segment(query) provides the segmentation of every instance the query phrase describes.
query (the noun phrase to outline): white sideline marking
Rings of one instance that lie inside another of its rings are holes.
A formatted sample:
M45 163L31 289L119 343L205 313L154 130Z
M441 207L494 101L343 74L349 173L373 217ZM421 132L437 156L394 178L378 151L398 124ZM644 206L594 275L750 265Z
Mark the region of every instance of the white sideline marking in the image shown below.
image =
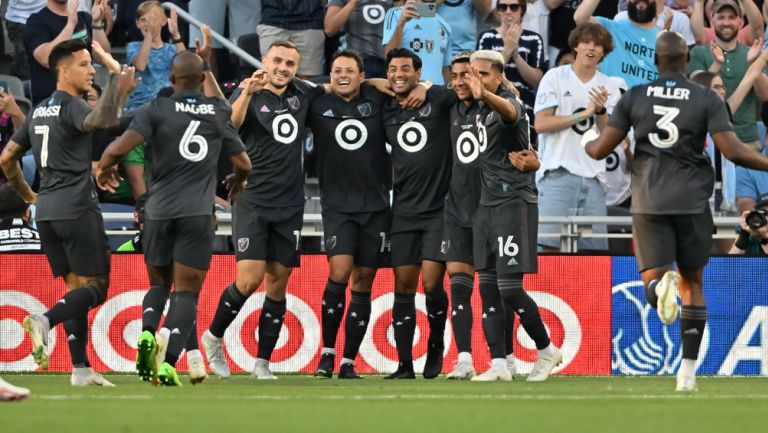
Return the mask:
M276 395L237 395L215 396L173 395L173 400L241 400L274 401L299 400L376 401L395 401L399 400L428 401L497 401L501 400L516 401L566 401L633 400L768 400L768 394L734 394L730 395L682 394L658 395L649 394L627 395L537 395L515 394L507 395L481 394L448 395L436 394L387 394L383 395L302 395L298 396ZM149 400L165 397L161 395L116 395L92 394L36 395L32 394L31 398L45 400Z

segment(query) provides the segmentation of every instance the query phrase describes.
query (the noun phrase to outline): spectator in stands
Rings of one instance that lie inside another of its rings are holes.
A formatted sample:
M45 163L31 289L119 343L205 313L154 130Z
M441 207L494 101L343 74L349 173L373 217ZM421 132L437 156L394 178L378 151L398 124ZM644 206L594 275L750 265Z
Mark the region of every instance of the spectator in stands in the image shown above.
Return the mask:
M352 49L359 53L363 60L365 74L366 78L386 78L386 67L384 59L384 52L382 44L383 26L386 11L393 7L393 0L329 0L324 22L325 35L334 36L343 30L345 34L342 38L341 50Z
M404 6L390 9L385 16L383 41L385 55L394 48L407 48L417 54L422 60L422 70L421 79L440 85L450 82L450 69L452 39L451 26L438 14L428 17L420 17L416 7L416 3L435 3L435 0L408 0Z
M0 187L0 252L13 251L39 251L41 248L40 237L37 231L30 223L31 214L29 209L29 205L17 194L11 185L7 184Z
M657 17L656 24L659 29L664 29L679 33L685 40L688 46L692 46L696 44L691 27L691 23L689 17L682 12L673 9L665 6L664 0L655 0ZM624 20L628 19L628 15L626 11L621 11L615 16L614 20Z
M14 49L13 62L11 72L22 80L26 80L30 78L29 64L27 58L27 53L24 44L24 27L26 22L30 15L41 10L47 4L47 0L10 0L7 9L4 19L7 32Z
M612 211L616 214L617 210L612 208L621 208L626 210L625 215L629 216L629 210L631 203L631 172L634 149L635 145L634 134L634 130L630 130L625 139L618 147L613 150L609 156L605 159L607 188L606 193L606 203L610 216ZM622 95L627 89L627 85L622 78L615 77L608 78L615 83Z
M714 27L715 35L714 41L708 45L700 45L693 48L689 65L689 72L693 75L698 71L708 71L719 74L725 85L726 94L729 99L745 78L750 64L760 56L760 42L755 42L751 48L738 42L737 36L740 20L740 7L735 0L717 0L713 7L712 23ZM761 73L757 73L752 86L748 88L742 102L737 109L733 109L733 124L734 130L740 141L760 151L762 146L759 140L756 123L757 119L757 98L763 101L768 100L768 77Z
M555 66L571 65L575 61L575 56L569 47L561 50L560 51L555 59Z
M53 47L63 41L76 38L84 40L90 48L92 41L97 41L107 53L111 50L106 36L104 24L104 11L100 3L95 5L92 11L93 15L83 12L78 12L79 0L72 0L68 5L67 0L48 0L47 6L29 17L24 27L24 37L25 49L29 56L29 61L32 91L32 103L36 105L52 94L55 89L55 80L53 75L48 69L48 57Z
M458 1L454 0L436 1L438 4L437 13L450 25L452 42L451 45L451 58L461 52L471 52L475 50L478 32L477 25L478 21L483 22L493 10L492 0L462 0Z
M4 149L14 132L23 125L26 119L24 114L17 104L13 95L6 89L0 88L0 153ZM4 173L0 169L0 185L4 184L6 180Z
M550 12L544 0L525 0L527 4L526 12L522 19L522 25L523 29L539 34L542 39L543 43L545 62L549 62L550 58L549 49L550 20L549 16Z
M540 35L522 28L521 23L528 6L526 0L498 0L496 7L496 13L501 25L495 29L485 31L478 35L476 50L492 50L501 52L506 63L504 75L517 89L524 104L528 115L531 129L530 138L532 142L536 144L536 133L534 127L534 114L533 109L535 97L535 90L544 74L545 64L545 48Z
M659 31L656 25L656 0L628 0L628 20L616 21L606 18L592 16L600 0L584 0L576 10L573 18L578 25L589 22L598 23L606 27L613 37L614 49L603 61L600 67L601 72L608 76L619 77L624 79L630 88L638 84L646 83L659 78L654 56L656 37Z
M257 27L261 53L266 53L271 45L278 40L288 40L297 46L301 54L301 60L298 74L303 77L319 76L323 73L325 35L324 30L324 0L262 0L262 17L261 22Z
M768 213L768 193L765 193L758 197L749 197L749 200L755 205L742 212L738 229L737 228L738 237L728 254L741 254L753 256L768 256L768 225L764 224L757 228L753 228L748 224L747 217L753 210L757 210L761 211L764 219ZM764 178L759 182L763 183L762 188L766 187L765 172L752 170L747 170L752 172L761 173Z
M118 0L80 0L80 4L78 10L80 12L90 13L94 16L94 8L98 7L102 8L105 34L109 35L114 23L113 21L114 5Z
M736 11L736 19L728 23L728 27L735 27L738 42L747 45L752 45L754 41L763 37L764 23L760 10L755 4L753 0L742 0L741 4L736 0L695 0L695 5L691 17L692 30L697 44L708 44L716 39L716 29L713 22L715 13L728 5ZM745 24L744 17L749 23Z
M561 49L568 48L568 40L570 32L575 28L574 13L582 0L543 0L550 11L550 33L548 57L551 63ZM601 1L595 6L594 15L609 18L613 18L617 12L617 3L612 1Z
M545 74L539 86L535 108L536 113L535 126L540 135L543 151L541 162L542 177L539 183L539 204L541 216L560 216L579 215L606 216L606 198L605 161L592 160L586 153L581 143L590 138L584 134L590 131L594 136L607 125L608 116L621 95L617 85L598 69L598 64L614 49L611 35L606 28L596 23L587 23L576 26L569 38L569 45L576 56L573 64L554 68ZM607 250L607 243L605 238L583 238L578 241L578 250ZM548 251L559 251L559 239L539 237L539 243ZM560 231L557 226L539 225L540 234ZM593 225L593 233L606 233L606 225Z

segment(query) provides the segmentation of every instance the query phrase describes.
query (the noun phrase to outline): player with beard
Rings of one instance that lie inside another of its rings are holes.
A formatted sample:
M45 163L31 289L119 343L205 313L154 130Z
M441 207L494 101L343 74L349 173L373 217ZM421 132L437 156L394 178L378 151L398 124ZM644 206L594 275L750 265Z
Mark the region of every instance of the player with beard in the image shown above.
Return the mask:
M537 230L538 212L535 170L521 170L512 163L507 153L514 151L531 150L528 119L522 101L508 90L502 81L505 62L500 52L481 50L472 54L469 72L465 79L472 96L464 103L477 106L474 112L485 141L479 152L480 177L481 183L480 204L473 218L473 253L476 270L496 270L498 288L505 307L517 313L523 327L538 348L538 358L526 381L534 382L545 381L553 369L562 361L562 354L551 341L535 302L523 289L523 275L537 272ZM503 315L495 308L482 311L484 320L495 323L484 326L491 354L491 369L472 379L479 381L512 380L505 357L503 338L505 332Z
M654 60L654 44L659 31L656 25L657 13L655 0L628 0L627 7L628 20L615 21L607 18L592 16L600 0L584 0L575 11L574 20L577 25L589 22L601 24L608 29L613 39L615 49L600 63L600 71L608 77L619 77L625 80L630 88L656 79L658 74Z
M682 361L678 371L676 390L681 391L696 391L696 360L706 324L707 310L702 288L703 274L712 244L713 222L708 201L713 189L714 172L703 148L707 132L724 156L738 165L768 171L768 160L740 143L729 122L726 108L721 98L711 90L686 79L687 49L685 41L676 33L666 32L659 36L655 49L660 79L630 90L620 98L606 127L597 139L587 144L586 151L594 159L604 159L625 137L630 128L634 128L636 146L633 163L632 190L633 237L637 259L649 304L656 309L663 324L673 324L678 315L678 291L683 304L679 314L682 346ZM678 272L673 271L676 262Z
M88 311L104 302L109 284L110 254L102 217L91 175L91 133L98 129L105 129L113 123L125 98L136 86L132 68L125 68L120 72L115 62L104 62L110 69L111 74L103 96L92 111L82 97L92 86L95 72L87 46L82 40L72 39L57 44L51 51L48 62L56 78L56 91L30 113L27 123L14 134L0 157L0 164L8 181L27 204L37 204L36 219L43 250L49 262L53 275L64 279L68 290L61 300L43 315L33 314L25 318L23 324L32 341L32 355L36 364L43 370L49 368L48 333L55 325L64 324L73 365L71 380L73 386L99 385L112 386L110 382L94 372L89 363L86 352L88 335ZM31 148L40 172L39 196L24 180L18 160ZM94 55L103 54L102 50L94 45Z
M401 104L419 83L422 65L420 57L408 49L396 47L387 54L387 73L389 82L396 96L384 105L384 124L388 142L392 144L392 160L394 171L393 219L391 229L391 264L394 270L395 286L393 313L394 336L400 362L397 370L386 379L415 379L412 356L412 351L415 328L415 298L420 272L426 298L426 307L430 330L426 362L423 371L424 378L434 378L441 372L444 347L443 339L448 301L443 285L445 266L440 252L442 231L443 207L449 183L451 171L450 130L444 126L449 122L449 109L456 101L455 92L440 86L430 86L424 106L412 110L402 109Z

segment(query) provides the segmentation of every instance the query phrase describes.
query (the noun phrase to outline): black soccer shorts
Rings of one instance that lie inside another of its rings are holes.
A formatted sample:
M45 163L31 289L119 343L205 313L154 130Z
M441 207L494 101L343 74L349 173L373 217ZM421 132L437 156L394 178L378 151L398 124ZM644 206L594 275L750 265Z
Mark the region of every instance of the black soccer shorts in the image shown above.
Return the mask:
M340 213L328 211L323 211L322 216L324 235L324 246L328 257L339 255L350 255L354 256L355 265L376 269L389 266L389 258L390 246L389 233L391 221L391 213L389 209L375 212L349 213Z
M690 215L666 215L632 214L633 243L639 271L666 266L676 262L680 268L696 268L703 267L708 263L712 242L712 236L714 224L710 209L707 205L703 213Z
M63 277L71 272L79 276L93 276L108 275L110 271L110 249L100 209L89 208L77 219L69 220L38 221L37 226L41 241L41 248L48 260L54 277Z
M197 269L204 270L209 269L212 255L215 231L212 214L203 216L194 216L165 220L155 220L145 217L144 230L142 236L142 243L146 265L164 267L177 263Z
M424 260L439 262L445 261L441 253L443 217L442 212L428 222L424 221L418 225L420 228L412 230L402 231L401 230L395 231L393 222L393 231L391 234L391 266L396 267L408 265L418 265ZM402 217L394 217L397 219L405 219Z
M469 264L474 266L473 245L473 228L460 226L452 222L448 217L444 219L440 248L440 260L447 263L454 262Z
M538 206L521 200L517 199L497 206L480 206L474 216L473 233L473 246L475 265L476 270L495 269L499 275L518 273L537 273L537 246Z
M256 206L240 201L235 201L233 208L233 240L236 260L263 260L276 261L287 267L298 267L300 263L300 253L301 231L303 223L303 206L276 208Z

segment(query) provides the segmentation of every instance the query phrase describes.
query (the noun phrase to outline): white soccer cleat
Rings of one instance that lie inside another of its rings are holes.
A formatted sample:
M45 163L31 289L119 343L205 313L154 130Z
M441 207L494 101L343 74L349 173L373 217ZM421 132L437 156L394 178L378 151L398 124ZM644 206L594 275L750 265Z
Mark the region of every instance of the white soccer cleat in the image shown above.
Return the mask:
M681 275L674 271L667 271L662 278L657 284L655 288L655 292L657 296L657 312L661 322L667 325L674 323L677 318L679 313L678 296L678 289Z
M155 335L157 351L156 349L156 367L155 371L158 371L160 366L165 360L169 338L170 338L170 330L166 328L162 328L157 331Z
M513 377L507 368L492 367L489 370L479 375L472 377L471 381L485 382L498 381L512 381Z
M541 382L546 380L549 376L554 368L562 362L562 353L559 349L555 349L555 353L550 356L545 356L540 353L531 372L526 379L527 382Z
M513 354L509 354L506 358L507 366L508 371L509 371L513 378L513 379L517 376L516 365L516 359Z
M201 338L201 342L206 354L208 360L208 364L212 372L224 380L229 377L231 373L223 350L222 339L216 337L207 329Z
M676 378L676 391L681 392L690 392L697 391L697 388L695 372L695 368L688 368L687 364L684 359L678 370Z
M198 350L187 351L187 361L189 369L188 373L190 381L193 384L203 383L208 377L206 371L205 364L202 353Z
M473 378L476 374L473 364L470 362L462 361L464 362L458 362L453 370L446 375L446 378L450 380L468 380Z
M95 373L91 367L85 368L73 368L71 379L71 386L92 386L115 387L115 385L110 382L98 373Z
M23 329L29 334L32 341L32 354L35 363L43 370L47 370L49 362L48 337L50 330L50 326L47 317L37 314L33 314L26 317L23 321Z
M30 390L26 388L20 387L10 384L6 382L0 377L0 401L16 401L21 400L27 398L30 394Z
M269 363L267 360L259 359L257 358L251 377L260 380L274 380L278 379L277 376L273 375L269 369Z

